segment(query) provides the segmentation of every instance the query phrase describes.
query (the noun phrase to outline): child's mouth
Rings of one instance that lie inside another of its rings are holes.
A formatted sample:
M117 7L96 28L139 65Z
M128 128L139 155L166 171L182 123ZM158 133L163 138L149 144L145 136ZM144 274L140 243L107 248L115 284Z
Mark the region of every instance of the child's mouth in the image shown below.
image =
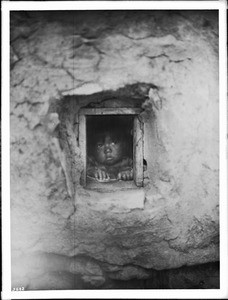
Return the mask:
M107 162L108 161L110 161L114 158L110 157L106 157Z

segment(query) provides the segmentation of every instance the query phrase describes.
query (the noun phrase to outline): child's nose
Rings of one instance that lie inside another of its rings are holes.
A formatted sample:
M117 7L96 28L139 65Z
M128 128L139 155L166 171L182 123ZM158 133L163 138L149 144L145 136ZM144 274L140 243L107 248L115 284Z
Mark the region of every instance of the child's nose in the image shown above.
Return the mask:
M104 152L106 153L110 153L112 151L109 143L106 143L105 146Z

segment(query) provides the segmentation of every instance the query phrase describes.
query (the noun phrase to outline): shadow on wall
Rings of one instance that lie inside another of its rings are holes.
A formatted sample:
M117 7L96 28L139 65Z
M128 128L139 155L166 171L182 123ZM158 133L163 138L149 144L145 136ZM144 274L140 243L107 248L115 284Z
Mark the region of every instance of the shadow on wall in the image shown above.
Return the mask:
M92 282L88 283L79 275L73 274L69 272L50 272L33 279L30 285L26 286L26 290L36 290L41 289L45 290L52 289L61 290L70 289L74 290L83 289L219 289L220 284L219 281L219 262L214 262L195 266L183 267L176 269L163 270L159 271L154 270L150 270L151 274L149 278L145 279L117 280L109 278L106 278L105 283L100 286L94 286Z
M147 279L141 279L139 280L135 279L124 281L117 280L109 283L107 288L118 289L218 289L220 285L219 280L219 262L214 263L209 263L195 266L187 267L183 267L176 269L157 271L154 270L151 277Z

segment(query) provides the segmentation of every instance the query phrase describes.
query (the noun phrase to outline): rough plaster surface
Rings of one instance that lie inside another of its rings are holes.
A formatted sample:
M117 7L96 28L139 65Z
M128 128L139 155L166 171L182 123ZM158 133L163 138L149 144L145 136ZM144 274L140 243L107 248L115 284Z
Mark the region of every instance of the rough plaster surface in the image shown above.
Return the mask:
M219 260L218 169L218 33L216 14L212 12L105 12L56 13L16 12L11 13L11 91L11 224L13 285L23 285L29 289L66 288L76 288L89 284L96 287L101 287L112 279L123 280L151 278L156 270L178 268L184 265L195 265ZM114 193L102 193L85 190L79 184L82 163L75 133L78 129L74 114L63 108L69 97L75 104L75 112L92 100L100 102L100 95L106 96L125 97L134 101L141 100L144 111L141 116L144 123L144 156L147 162L143 189L136 191L121 191ZM172 288L176 276L174 272L166 283ZM60 127L61 134L56 133Z

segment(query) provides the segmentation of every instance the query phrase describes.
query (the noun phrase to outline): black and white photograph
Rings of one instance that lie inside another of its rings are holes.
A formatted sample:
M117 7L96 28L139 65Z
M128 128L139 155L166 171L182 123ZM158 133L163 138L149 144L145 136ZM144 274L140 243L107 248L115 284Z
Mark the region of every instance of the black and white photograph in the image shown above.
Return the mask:
M225 1L195 1L192 7L187 1L168 1L166 6L160 1L147 1L145 5L136 1L119 1L85 2L41 1L38 8L38 2L3 1L3 63L6 67L2 69L4 96L2 100L2 177L3 283L2 299L53 298L53 292L56 298L102 297L111 298L186 298L224 298L227 292L227 152L226 146L227 118L225 24Z

